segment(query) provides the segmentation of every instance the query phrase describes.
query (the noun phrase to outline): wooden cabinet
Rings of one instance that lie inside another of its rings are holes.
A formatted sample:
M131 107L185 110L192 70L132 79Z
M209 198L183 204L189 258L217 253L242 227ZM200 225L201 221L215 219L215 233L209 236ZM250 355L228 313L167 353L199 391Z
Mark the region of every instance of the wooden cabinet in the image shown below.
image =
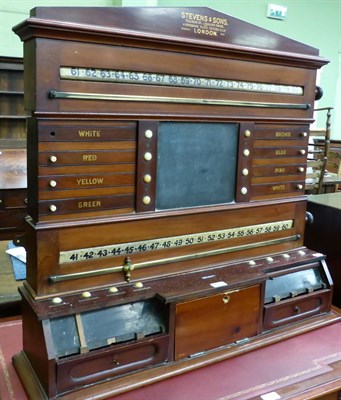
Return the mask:
M0 111L1 109L0 120L1 127L0 136L0 149L9 148L26 148L26 127L27 113L24 108L24 87L23 64L23 60L19 58L4 57L0 57Z
M303 247L306 204L304 193L305 167L309 125L312 121L316 89L316 70L327 63L315 49L207 8L122 8L37 7L15 30L25 43L25 103L32 114L28 126L28 213L30 218L25 238L27 251L27 280L22 290L24 351L14 359L18 371L30 365L32 378L50 399L70 396L92 398L87 389L106 391L106 398L121 386L141 385L230 357L338 319L331 311L332 283L323 274L320 286L291 299L283 292L268 295L268 289L278 276L288 275L289 294L298 290L289 277L298 270L306 271L314 264L318 270L325 257ZM152 330L128 330L136 303L143 305L143 320L157 322ZM144 309L149 298L158 306L147 316ZM88 330L85 321L89 314L98 331ZM282 324L264 322L264 312L268 321L286 320ZM291 309L303 310L298 319ZM124 310L118 320L111 317ZM54 352L55 343L61 351Z
M24 218L26 214L26 190L27 186L26 171L26 129L27 113L24 108L24 91L23 60L18 58L0 57L0 108L1 112L0 117L0 240L12 239L24 230Z

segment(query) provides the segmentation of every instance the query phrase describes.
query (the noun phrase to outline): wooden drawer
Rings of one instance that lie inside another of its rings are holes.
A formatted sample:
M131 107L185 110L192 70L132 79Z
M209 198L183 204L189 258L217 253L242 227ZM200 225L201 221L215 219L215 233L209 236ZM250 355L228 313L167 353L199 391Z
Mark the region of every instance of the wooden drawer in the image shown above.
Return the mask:
M0 190L0 211L3 210L22 208L26 208L26 204L27 190L25 189L9 189L7 190Z
M302 177L305 177L305 164L296 165L287 165L274 164L267 166L268 165L260 166L253 166L252 171L252 176L255 177L260 178L268 176L269 177L274 177L286 176L291 177L298 174L302 175Z
M27 215L26 200L26 189L13 189L9 190L4 190L0 191L0 240L7 240L12 239L24 231L25 227L25 216Z
M264 184L252 185L251 190L251 196L267 195L271 195L275 194L279 196L292 192L298 195L304 193L304 180L297 180L299 181L285 182L274 182L270 184Z
M167 334L154 338L143 340L102 351L94 351L86 354L80 357L71 357L57 362L57 392L61 393L71 389L97 382L153 365L159 364L167 361L169 337Z
M202 352L246 338L257 335L258 331L260 307L260 286L254 286L247 288L233 291L228 291L212 296L182 303L176 305L175 349L175 359L179 359L193 354Z
M264 322L263 326L264 330L268 330L301 320L314 315L329 311L330 307L330 289L326 290L323 290L310 294L300 296L296 298L281 301L278 303L273 303L265 305L264 310Z
M308 137L309 126L303 125L287 125L289 124L281 125L275 125L269 124L263 125L258 123L255 128L255 139L282 140L293 140L295 141L304 139Z

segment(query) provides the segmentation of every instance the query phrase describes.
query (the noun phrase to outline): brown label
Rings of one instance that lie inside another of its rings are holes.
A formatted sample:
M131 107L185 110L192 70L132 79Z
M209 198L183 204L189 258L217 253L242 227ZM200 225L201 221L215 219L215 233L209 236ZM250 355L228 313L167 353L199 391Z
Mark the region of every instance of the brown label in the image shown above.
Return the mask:
M276 131L275 133L275 137L278 138L290 138L292 135L292 133L288 131Z

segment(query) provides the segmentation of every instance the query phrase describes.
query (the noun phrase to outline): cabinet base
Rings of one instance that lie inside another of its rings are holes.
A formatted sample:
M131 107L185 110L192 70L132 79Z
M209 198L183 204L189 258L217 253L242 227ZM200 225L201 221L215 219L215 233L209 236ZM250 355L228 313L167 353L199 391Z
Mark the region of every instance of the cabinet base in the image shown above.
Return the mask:
M57 395L55 399L67 400L104 399L150 384L206 366L221 361L258 349L325 326L341 321L341 310L333 308L331 312L327 314L314 317L308 320L261 334L245 343L233 344L217 350L213 350L195 358L190 358L175 362L164 364L108 381L103 382L82 388L72 392ZM20 352L14 356L12 361L20 379L30 400L45 400L49 399L42 387L31 365L24 352Z

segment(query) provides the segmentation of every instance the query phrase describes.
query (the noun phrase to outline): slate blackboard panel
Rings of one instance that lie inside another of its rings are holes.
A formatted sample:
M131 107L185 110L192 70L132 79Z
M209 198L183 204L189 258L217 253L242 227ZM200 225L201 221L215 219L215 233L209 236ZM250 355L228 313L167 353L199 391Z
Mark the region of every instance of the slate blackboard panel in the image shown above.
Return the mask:
M130 303L108 308L86 312L81 314L82 324L84 329L84 333L87 346L90 350L95 348L106 347L110 342L117 343L131 340L135 340L138 336L143 337L163 332L167 330L166 321L167 316L164 309L156 299L148 299L147 300Z
M69 316L50 319L51 332L54 345L55 354L57 357L61 357L79 353L80 345L79 337L77 328L76 323L75 315L71 315Z
M319 268L310 268L305 270L294 272L279 276L274 277L266 282L266 286L265 303L271 303L276 295L281 299L290 298L294 292L296 295L305 294L310 290L314 290L323 289L325 282L321 275Z
M229 203L234 202L235 194L239 125L231 123L161 122L159 126L158 137L158 146L156 204L156 209L170 209Z

